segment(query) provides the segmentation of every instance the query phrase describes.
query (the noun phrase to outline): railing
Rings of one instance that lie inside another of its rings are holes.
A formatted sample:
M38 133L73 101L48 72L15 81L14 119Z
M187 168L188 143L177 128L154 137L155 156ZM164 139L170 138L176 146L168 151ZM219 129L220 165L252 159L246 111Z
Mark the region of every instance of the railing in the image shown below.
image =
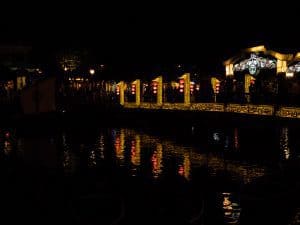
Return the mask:
M280 107L278 111L276 113L277 116L282 117L292 118L296 118L300 119L300 108L290 107Z
M264 105L242 104L234 104L212 103L193 103L189 104L179 103L164 103L160 105L153 103L140 103L138 106L134 103L125 103L123 107L128 108L153 109L170 110L196 111L203 112L224 112L246 114L254 115L273 116L289 118L296 118L300 119L300 108L294 107L279 107L276 111L274 106L270 105Z

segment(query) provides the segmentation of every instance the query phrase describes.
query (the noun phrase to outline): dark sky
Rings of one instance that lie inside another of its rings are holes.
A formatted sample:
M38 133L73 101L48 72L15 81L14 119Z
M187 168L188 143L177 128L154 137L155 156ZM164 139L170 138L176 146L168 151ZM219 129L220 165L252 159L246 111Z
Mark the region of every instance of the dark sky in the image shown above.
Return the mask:
M268 47L281 51L300 51L300 31L298 31L298 20L297 15L300 9L294 3L282 2L277 8L275 1L246 1L234 2L226 1L222 2L213 0L208 2L180 3L169 3L165 4L145 1L133 2L112 2L108 5L100 2L96 4L86 1L75 3L75 1L64 2L40 3L42 5L13 5L1 8L1 28L0 43L23 43L33 45L36 50L46 55L67 48L88 48L99 61L130 63L196 63L202 65L204 70L213 71L218 71L222 61L236 53L240 49L263 43Z

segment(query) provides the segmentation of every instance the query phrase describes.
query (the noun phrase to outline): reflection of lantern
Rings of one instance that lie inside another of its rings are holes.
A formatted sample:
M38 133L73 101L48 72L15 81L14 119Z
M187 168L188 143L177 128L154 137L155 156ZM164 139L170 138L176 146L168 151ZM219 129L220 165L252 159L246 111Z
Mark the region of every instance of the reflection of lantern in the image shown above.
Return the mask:
M184 80L182 79L180 79L179 84L179 90L182 94L184 90Z
M131 90L132 95L134 95L136 90L136 86L137 85L133 84L132 83Z

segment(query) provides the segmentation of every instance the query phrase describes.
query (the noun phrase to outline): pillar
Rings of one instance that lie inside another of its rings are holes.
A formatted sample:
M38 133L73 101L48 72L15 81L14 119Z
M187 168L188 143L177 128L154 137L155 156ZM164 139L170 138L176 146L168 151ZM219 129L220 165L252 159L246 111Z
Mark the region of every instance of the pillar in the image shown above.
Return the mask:
M244 86L244 93L248 103L249 103L251 99L250 98L250 90L249 88L251 84L251 80L255 79L252 77L254 76L249 75L251 74L247 74L245 75Z
M124 105L125 101L124 94L125 86L124 81L121 81L117 84L119 88L120 101L120 105Z
M179 78L184 80L184 104L189 105L190 103L190 73L185 73L184 75Z
M287 70L287 61L283 60L277 59L277 74L280 73L285 73Z
M211 83L214 93L214 102L218 101L217 100L216 98L218 93L219 93L219 88L220 82L217 78L213 77L211 79Z
M232 63L225 65L226 78L228 76L233 76L233 64Z
M140 89L140 80L138 79L134 81L133 84L135 84L135 102L138 107L140 104L140 92L141 94Z
M163 101L163 80L162 76L160 76L158 77L152 81L157 82L157 103L158 105L162 105Z

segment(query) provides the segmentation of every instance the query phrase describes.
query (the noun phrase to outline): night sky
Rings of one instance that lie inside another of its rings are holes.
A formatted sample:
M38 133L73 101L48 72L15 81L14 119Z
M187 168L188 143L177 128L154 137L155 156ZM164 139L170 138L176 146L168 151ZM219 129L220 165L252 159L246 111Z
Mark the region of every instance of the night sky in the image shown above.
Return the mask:
M77 3L73 2L63 2L42 3L38 6L14 5L2 7L1 20L0 24L2 31L0 37L1 44L25 44L32 45L35 50L43 59L47 60L58 52L67 49L88 49L96 61L107 63L120 63L124 65L147 65L181 63L198 64L205 72L218 73L222 67L222 61L236 53L242 48L263 44L272 49L284 52L295 52L300 51L300 33L297 26L299 8L287 2L283 2L279 5L273 1L268 2L256 1L244 1L239 4L228 1L221 3L216 1L191 3L170 3L166 4L142 2L138 3L122 2L124 3L115 2L108 5L100 3L90 3L86 1Z

